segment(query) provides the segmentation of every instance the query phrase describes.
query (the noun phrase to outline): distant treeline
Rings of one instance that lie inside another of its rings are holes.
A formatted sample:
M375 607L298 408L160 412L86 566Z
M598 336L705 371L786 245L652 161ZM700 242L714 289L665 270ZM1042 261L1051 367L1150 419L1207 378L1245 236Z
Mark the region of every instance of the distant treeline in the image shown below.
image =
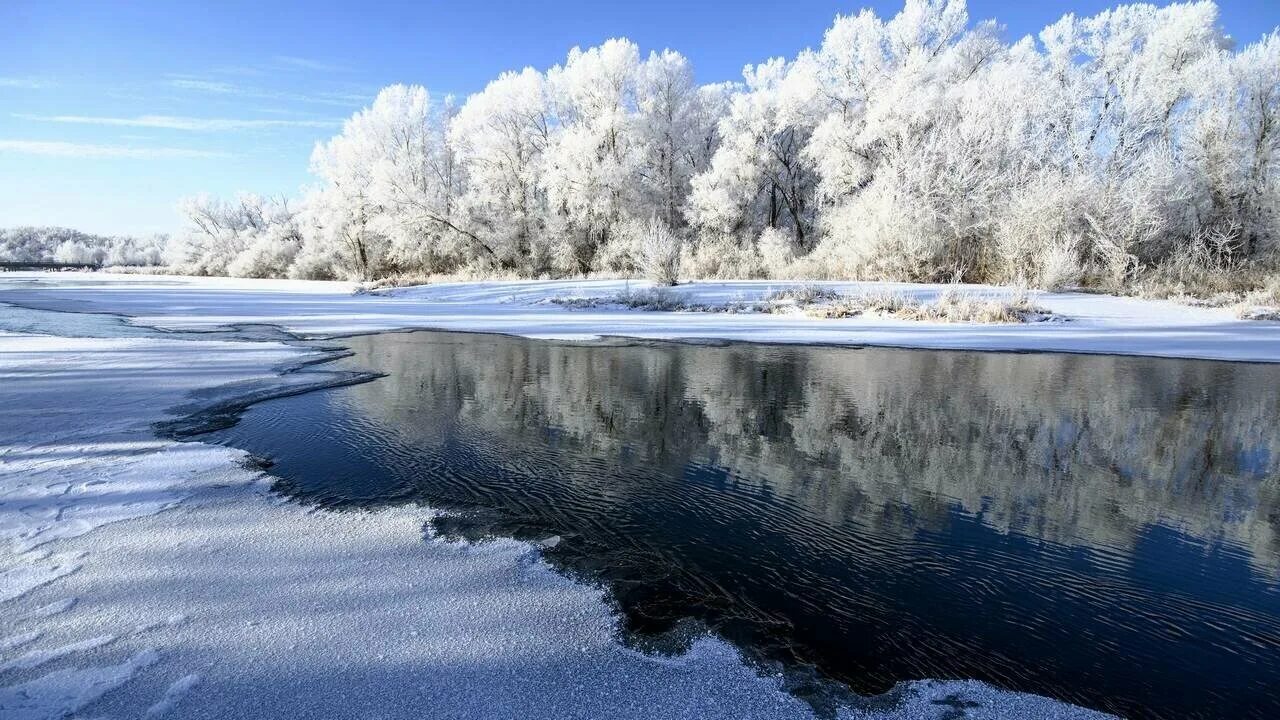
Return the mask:
M164 263L164 249L169 240L168 235L154 235L145 238L95 235L68 228L27 226L0 230L0 262L58 263L103 266L157 266Z

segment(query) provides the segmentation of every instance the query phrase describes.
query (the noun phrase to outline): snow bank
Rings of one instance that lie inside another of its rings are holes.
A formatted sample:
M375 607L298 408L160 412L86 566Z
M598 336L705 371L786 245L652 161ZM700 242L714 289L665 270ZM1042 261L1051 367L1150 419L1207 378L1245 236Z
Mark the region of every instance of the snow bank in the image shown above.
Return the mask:
M604 335L657 339L714 339L790 343L818 343L982 350L1076 352L1273 362L1280 361L1280 323L1238 320L1227 309L1197 308L1171 302L1078 293L1042 293L1035 302L1069 321L1007 325L937 324L878 318L820 319L797 315L644 312L613 308L570 310L547 302L554 297L609 297L647 283L623 280L474 282L442 284L355 295L351 283L213 278L158 277L83 273L13 273L0 280L0 301L54 310L84 310L124 314L140 325L177 329L204 330L242 324L273 324L307 336L326 336L405 328L498 332L540 338L587 340ZM697 282L671 289L692 303L715 304L754 300L789 283L767 281ZM928 302L951 286L884 283L819 283L840 292L887 290ZM967 292L996 296L1010 293L1009 289L964 285Z

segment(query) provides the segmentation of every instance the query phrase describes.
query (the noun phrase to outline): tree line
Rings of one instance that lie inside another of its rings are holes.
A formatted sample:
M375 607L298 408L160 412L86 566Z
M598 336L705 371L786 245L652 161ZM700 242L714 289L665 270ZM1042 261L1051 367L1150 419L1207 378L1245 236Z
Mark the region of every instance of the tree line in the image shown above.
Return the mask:
M835 19L818 48L746 67L741 82L698 85L690 61L671 49L646 55L626 38L571 52L560 66L504 73L465 101L437 97L421 86L393 85L346 122L340 134L314 148L310 167L317 181L301 198L189 198L182 204L190 226L168 244L166 260L178 270L203 274L369 279L401 274L558 276L653 273L655 263L682 277L808 277L983 281L1053 287L1093 282L1126 283L1152 271L1242 272L1274 268L1280 229L1280 37L1275 31L1243 47L1224 34L1213 2L1120 6L1091 17L1068 15L1036 35L1008 43L995 21L971 23L963 0L911 0L888 20L868 10Z
M106 265L123 266L158 266L163 264L165 251L169 241L168 235L156 235L145 237L95 235L64 227L23 226L5 229L0 228L0 262L37 263L57 263L71 265L100 266Z

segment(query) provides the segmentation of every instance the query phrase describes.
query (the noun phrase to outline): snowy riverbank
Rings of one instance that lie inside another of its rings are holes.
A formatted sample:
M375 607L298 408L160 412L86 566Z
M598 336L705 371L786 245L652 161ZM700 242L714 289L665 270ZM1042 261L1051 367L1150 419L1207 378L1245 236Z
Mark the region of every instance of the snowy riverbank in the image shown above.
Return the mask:
M1091 352L1221 360L1280 361L1280 323L1236 319L1230 310L1084 293L1038 293L1033 299L1066 322L1014 324L942 324L880 318L823 319L797 314L656 313L605 306L573 311L548 301L565 297L612 297L647 283L631 281L530 281L451 283L358 294L354 283L67 273L9 273L0 278L0 301L52 310L76 310L127 315L136 324L173 329L210 329L235 324L272 324L306 336L330 336L405 328L433 328L576 340L605 336L817 343L1013 351ZM687 301L710 305L757 300L789 283L768 281L696 282L669 290ZM889 291L921 301L932 300L950 287L939 284L864 283L817 283L838 292ZM963 286L964 292L996 297L1009 295L1009 288Z
M583 338L606 333L685 337L721 336L771 340L830 339L847 323L784 317L570 311L538 302L553 294L613 291L619 283L511 283L444 286L357 297L344 284L15 274L0 277L0 302L137 315L132 325L104 316L0 307L0 716L18 719L67 717L208 717L809 717L809 708L780 689L778 678L758 676L726 644L707 639L676 660L645 656L619 646L602 592L554 575L527 545L507 541L467 547L423 537L427 508L404 508L374 512L317 512L276 499L239 450L157 439L152 423L232 395L315 381L314 374L279 375L280 370L317 357L316 351L269 339L271 333L161 333L144 326L209 330L232 324L273 323L315 335L420 325L505 332L525 321L530 335ZM1096 717L1094 713L973 683L907 684L897 701L845 714L856 717L950 717L963 705L967 717ZM1272 330L1234 348L1265 360L1277 341ZM751 291L747 284L720 284L691 290L728 297Z
M986 350L1079 352L1271 362L1280 361L1280 322L1237 320L1228 309L1190 307L1171 302L1078 293L1039 293L1034 300L1066 321L997 325L927 323L882 318L820 319L798 314L664 313L609 307L571 310L549 302L553 298L611 297L646 283L622 280L473 282L443 284L357 294L352 283L67 273L12 273L0 277L0 301L47 309L114 313L128 316L137 324L162 328L202 330L237 324L272 324L306 336L336 335L415 327L504 333L543 338L585 340L604 335L676 339L715 339ZM770 280L691 283L669 291L691 302L714 305L755 300L789 284ZM820 283L836 291L886 290L928 302L950 286L878 283ZM1007 288L963 286L965 292L992 297L1010 294Z

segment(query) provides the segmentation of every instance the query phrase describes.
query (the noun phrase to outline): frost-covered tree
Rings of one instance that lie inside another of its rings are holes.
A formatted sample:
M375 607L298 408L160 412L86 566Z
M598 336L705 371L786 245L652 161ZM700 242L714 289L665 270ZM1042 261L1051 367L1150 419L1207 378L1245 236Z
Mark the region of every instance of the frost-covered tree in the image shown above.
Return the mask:
M553 122L547 85L543 76L531 67L519 73L506 73L467 100L450 124L450 139L466 177L466 187L460 199L475 230L495 252L503 266L518 268L528 272L542 272L550 268L552 251L547 236L547 203L543 185L544 155L551 141Z
M670 49L659 53L652 53L638 70L637 97L637 131L642 149L638 179L642 194L641 202L670 228L682 227L684 223L683 210L693 176L707 167L716 142L716 124L726 108L725 96L719 85L701 88L696 84L692 66L685 57Z
M1052 89L1047 103L1057 121L1047 139L1045 166L1078 187L1076 204L1063 219L1077 226L1083 262L1095 264L1116 278L1126 277L1143 264L1156 261L1199 230L1193 217L1180 216L1196 191L1185 174L1184 129L1192 122L1196 96L1206 88L1203 74L1219 61L1225 41L1217 25L1216 7L1207 1L1158 7L1147 5L1122 6L1089 18L1066 17L1040 33Z
M286 197L273 198L243 192L230 201L206 194L184 198L178 205L187 222L187 228L171 239L165 250L167 264L182 273L201 275L230 275L246 277L271 277L285 274L301 245L302 241L295 214Z
M162 251L168 240L167 236L155 235L144 237L95 235L68 228L24 226L0 230L0 262L61 262L77 264L120 266L157 266L163 263Z
M1008 43L995 22L973 22L963 0L908 0L887 19L867 10L836 18L817 49L747 67L741 83L698 86L690 61L673 50L644 54L624 38L570 52L561 66L505 73L457 107L417 86L389 86L312 155L317 184L286 216L259 223L252 203L203 201L187 206L190 229L172 242L172 256L189 271L328 277L368 278L398 272L514 272L527 275L640 274L655 263L652 239L659 234L681 249L679 273L688 276L814 275L937 280L950 278L1050 286L1093 282L1127 283L1150 272L1251 272L1280 264L1280 36L1274 33L1239 49L1223 33L1212 1L1124 5L1087 17L1068 15L1037 34ZM66 257L85 252L72 243Z
M630 209L636 206L640 189L636 181L644 150L636 128L636 84L640 61L637 45L625 39L613 39L586 51L574 47L564 65L552 68L547 75L558 127L546 152L546 168L541 180L548 198L558 261L571 272L586 273L596 268L600 251L623 240Z
M730 109L719 125L720 144L705 171L693 179L688 213L691 224L699 230L700 249L708 259L751 250L757 235L765 228L787 228L796 246L808 250L813 242L816 172L804 150L821 118L818 88L811 55L806 53L792 63L779 58L744 70L745 89L732 98Z
M107 252L104 264L110 266L144 266L149 267L158 266L163 263L163 250L169 239L166 234L155 234L144 237L120 236L111 238L106 242Z
M305 252L310 261L327 256L339 263L333 272L367 278L377 273L401 269L444 271L453 270L473 254L495 260L495 250L469 227L460 203L464 185L460 166L448 127L454 113L450 100L435 108L426 89L419 86L394 85L381 91L371 106L348 119L340 135L316 147L312 157L312 170L323 182L308 202L313 247Z
M918 0L886 22L867 12L837 20L816 56L824 93L834 107L815 132L807 151L818 165L824 247L818 266L831 273L933 279L959 275L970 279L1059 284L1091 273L1123 280L1211 238L1215 254L1251 255L1266 241L1244 240L1244 205L1225 199L1244 195L1227 187L1245 175L1227 159L1251 154L1233 128L1250 93L1229 68L1248 53L1229 54L1212 2L1123 6L1089 18L1066 17L1040 34L1040 45L1029 39L1005 47L990 24L969 25L962 2ZM1261 100L1254 107L1274 108L1274 101ZM1265 64L1250 57L1247 68Z
M910 0L899 14L885 22L869 11L837 19L813 59L822 95L830 108L805 151L819 172L827 261L843 272L912 279L939 279L969 270L979 262L981 238L990 231L985 222L999 168L998 146L991 143L1000 129L974 119L991 117L983 109L988 93L976 92L988 78L988 66L1004 51L991 24L981 24L970 31L963 1Z
M1187 167L1182 182L1199 190L1194 218L1209 246L1196 249L1222 256L1220 261L1276 252L1280 243L1280 35L1274 32L1237 54L1220 53L1197 69L1204 74L1184 140Z

